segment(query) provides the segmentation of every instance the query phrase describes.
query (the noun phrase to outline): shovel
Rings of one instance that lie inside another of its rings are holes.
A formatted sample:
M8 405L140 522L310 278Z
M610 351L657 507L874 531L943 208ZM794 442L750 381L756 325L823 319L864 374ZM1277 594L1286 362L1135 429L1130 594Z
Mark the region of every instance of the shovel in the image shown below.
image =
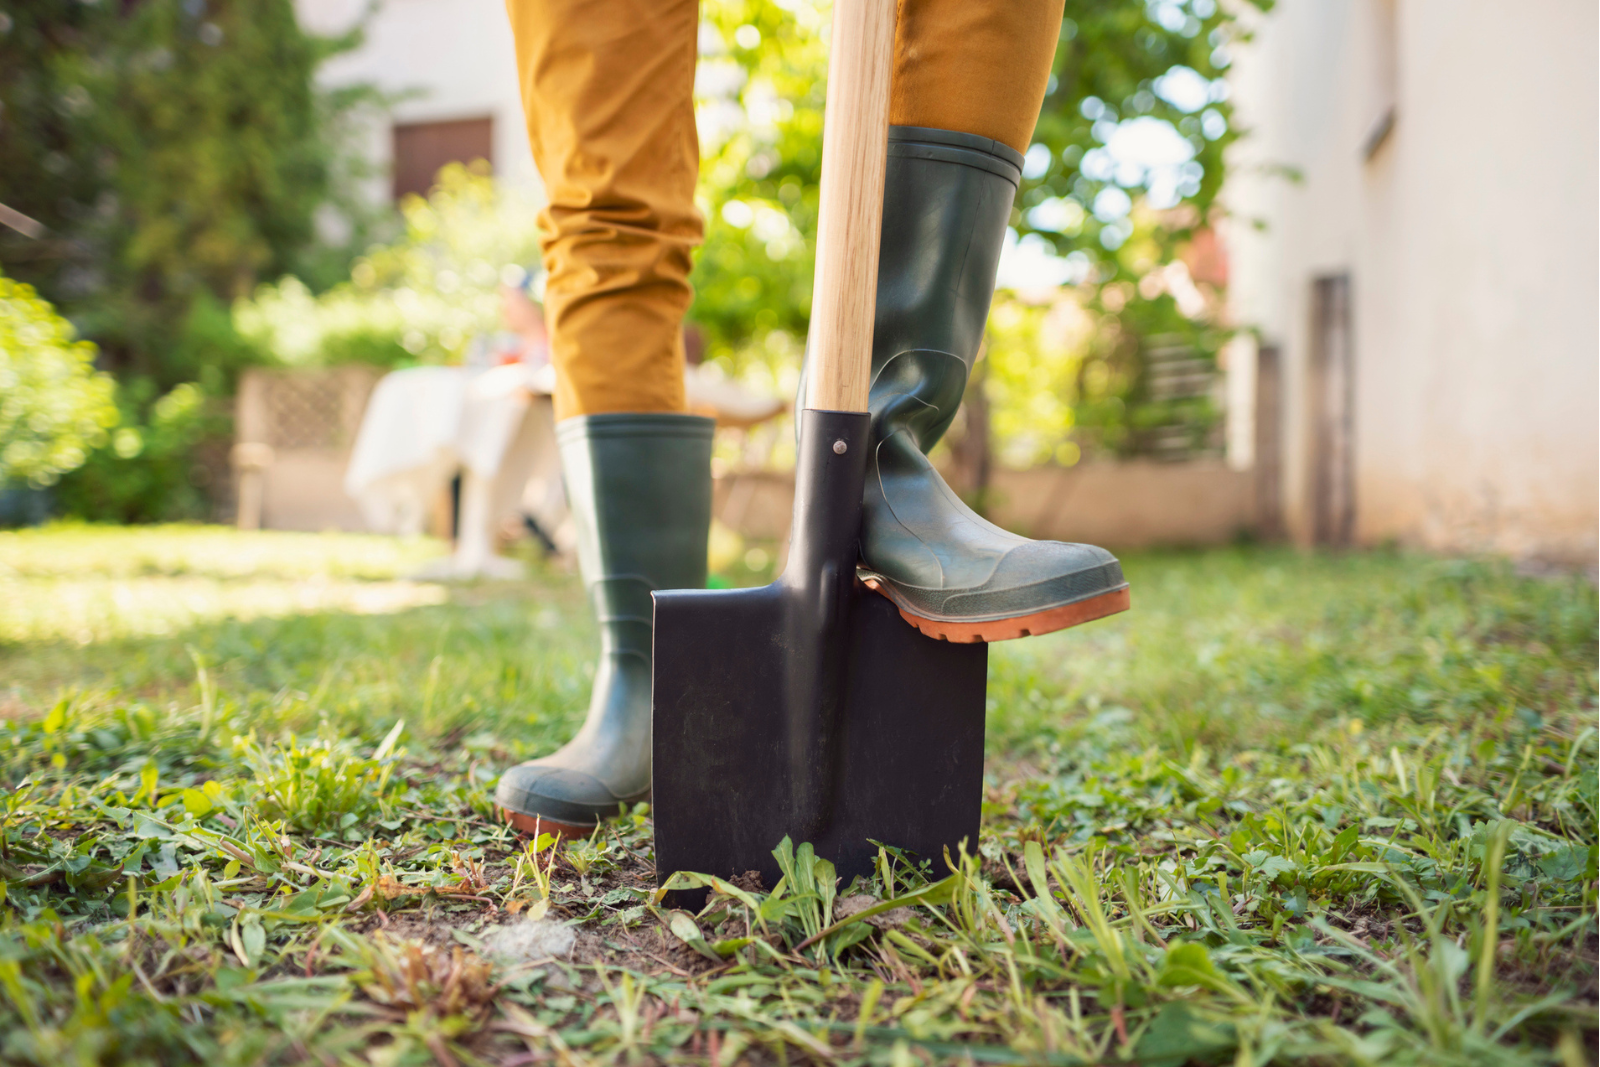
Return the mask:
M743 590L660 592L654 598L652 798L658 882L681 870L731 878L756 870L770 888L780 876L772 851L784 836L812 844L844 880L871 873L879 842L941 865L944 849L976 848L981 798L987 645L938 642L905 623L892 602L856 581L864 477L872 441L867 399L885 170L889 88L895 8L894 0L840 0L834 7L807 395L801 416L791 548L783 575L769 587ZM671 895L675 906L693 906L706 890L678 890Z

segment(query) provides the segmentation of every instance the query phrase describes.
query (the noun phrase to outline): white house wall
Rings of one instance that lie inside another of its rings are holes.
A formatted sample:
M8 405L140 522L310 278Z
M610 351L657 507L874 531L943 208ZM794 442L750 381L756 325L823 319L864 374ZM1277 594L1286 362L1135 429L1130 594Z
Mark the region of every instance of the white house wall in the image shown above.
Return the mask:
M387 167L393 157L388 123L430 122L493 116L493 162L497 175L517 183L540 184L531 157L523 113L510 28L503 0L383 0L368 23L361 47L330 59L320 74L326 85L370 84L399 97L384 121L368 129L367 157ZM314 32L336 35L354 24L368 7L368 0L296 0L301 25ZM387 177L374 183L374 198L388 198Z
M1229 194L1234 316L1282 351L1285 390L1284 493L1287 526L1298 540L1310 540L1309 303L1313 278L1346 270L1351 277L1354 326L1356 537L1367 544L1391 539L1445 551L1490 551L1592 563L1596 552L1600 345L1596 297L1600 284L1597 203L1597 5L1591 0L1531 0L1514 8L1475 0L1280 0L1250 45L1240 48L1233 78L1241 122L1254 132L1237 148ZM1362 149L1391 99L1395 126L1369 160ZM1384 6L1393 3L1397 63L1383 63Z

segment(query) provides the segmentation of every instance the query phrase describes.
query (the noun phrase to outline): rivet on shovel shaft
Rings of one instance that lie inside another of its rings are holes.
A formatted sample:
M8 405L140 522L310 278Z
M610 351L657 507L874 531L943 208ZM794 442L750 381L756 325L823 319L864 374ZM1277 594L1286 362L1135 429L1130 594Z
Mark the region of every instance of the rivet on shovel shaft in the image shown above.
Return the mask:
M847 444L842 438L833 442L832 449L835 454L843 455L847 450Z

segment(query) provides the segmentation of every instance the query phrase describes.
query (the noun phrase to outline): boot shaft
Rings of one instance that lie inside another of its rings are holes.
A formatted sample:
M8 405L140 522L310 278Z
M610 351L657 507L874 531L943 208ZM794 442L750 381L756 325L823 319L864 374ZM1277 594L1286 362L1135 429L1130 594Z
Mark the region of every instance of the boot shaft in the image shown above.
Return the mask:
M1006 145L974 135L915 127L890 127L874 335L873 372L875 378L898 353L925 349L955 355L970 369L981 344L1006 231L1021 174L1022 156Z
M924 454L944 435L960 405L969 374L981 346L1004 239L1021 174L1022 156L1007 145L975 135L920 127L890 126L879 261L869 402L876 440L896 430L907 432ZM803 406L806 388L803 368L799 395Z
M580 572L600 623L604 651L649 656L654 590L704 587L707 575L707 543L711 512L710 461L714 420L691 415L626 413L585 416L564 420L557 427L564 479L577 535Z
M890 128L869 404L878 441L898 430L906 433L924 454L942 437L959 407L983 338L1001 251L1020 175L1022 157L1008 146L974 135L914 127Z

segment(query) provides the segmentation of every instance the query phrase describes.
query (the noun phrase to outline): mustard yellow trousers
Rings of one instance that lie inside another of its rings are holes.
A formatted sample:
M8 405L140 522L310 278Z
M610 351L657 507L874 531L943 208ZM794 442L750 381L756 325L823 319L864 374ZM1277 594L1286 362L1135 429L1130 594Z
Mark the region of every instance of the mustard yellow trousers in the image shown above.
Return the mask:
M693 199L699 156L692 96L697 44L698 0L507 0L532 151L547 190L548 206L542 215L544 264L548 273L545 307L557 380L556 418L612 412L682 412L685 408L681 321L691 301L691 251L704 232ZM890 122L984 135L1026 151L1043 100L1062 20L1063 0L898 0Z

